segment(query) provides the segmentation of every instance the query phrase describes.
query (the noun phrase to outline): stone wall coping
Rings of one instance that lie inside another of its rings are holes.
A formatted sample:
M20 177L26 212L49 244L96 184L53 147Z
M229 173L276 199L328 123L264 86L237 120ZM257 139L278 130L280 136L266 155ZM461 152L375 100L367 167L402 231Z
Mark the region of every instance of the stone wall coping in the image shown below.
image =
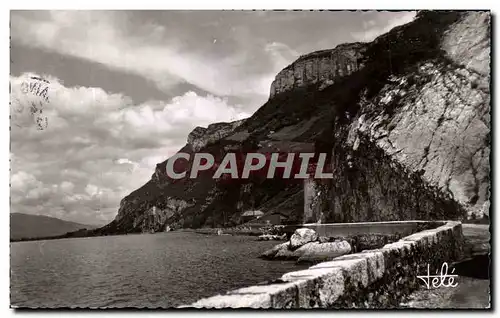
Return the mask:
M402 225L406 224L415 225L427 223L437 223L442 222L444 227L450 221L435 221L415 220L411 220L409 221L394 221L372 222L363 222L341 223L328 223L324 224L308 223L301 225L304 227L310 227L308 226L315 227L347 227L354 226L358 227L358 226L381 225L397 225L402 224Z

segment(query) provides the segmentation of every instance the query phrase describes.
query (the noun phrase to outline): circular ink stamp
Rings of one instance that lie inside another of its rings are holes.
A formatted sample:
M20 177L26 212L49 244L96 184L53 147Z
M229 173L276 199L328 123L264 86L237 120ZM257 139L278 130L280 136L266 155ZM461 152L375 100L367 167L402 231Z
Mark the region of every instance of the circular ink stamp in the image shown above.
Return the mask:
M48 120L44 113L45 106L50 103L49 95L50 89L50 82L42 77L32 76L22 81L19 88L16 92L11 92L11 119L16 126L21 127L25 127L28 125L34 124L38 130L45 130L48 126Z

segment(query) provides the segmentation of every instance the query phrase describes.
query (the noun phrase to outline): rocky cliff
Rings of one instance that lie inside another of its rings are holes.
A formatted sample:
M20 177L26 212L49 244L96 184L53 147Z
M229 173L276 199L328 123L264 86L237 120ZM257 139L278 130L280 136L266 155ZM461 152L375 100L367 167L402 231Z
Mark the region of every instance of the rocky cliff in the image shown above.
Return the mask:
M303 183L280 179L254 179L223 182L202 174L196 180L184 179L174 182L165 176L166 161L158 164L151 180L122 200L117 218L94 234L162 231L168 226L172 228L235 225L241 221L240 215L249 209L257 209L268 213L279 212L287 216L290 223L307 221L324 222L342 222L420 219L462 219L473 213L479 215L489 201L490 114L490 12L419 12L414 22L397 27L367 44L345 44L334 49L315 52L302 57L279 73L272 85L270 99L251 117L242 122L212 125L206 129L195 128L182 152L209 152L219 157L230 151L308 151L331 153L328 163L334 172L334 180L309 182L304 203Z
M271 85L270 98L272 98L277 94L297 88L304 87L319 83L321 89L332 84L343 77L348 75L362 67L360 60L363 52L366 47L365 43L356 43L342 44L331 50L324 50L315 52L302 56L293 63L280 71Z
M490 173L490 43L489 14L476 12L460 16L447 15L455 23L437 28L443 30L440 37L427 46L426 58L413 62L407 58L408 66L401 69L398 55L406 51L405 47L392 46L393 65L377 88L377 95L370 94L369 89L361 92L356 112L346 115L348 123L344 123L343 118L337 117L332 131L335 178L331 184L326 186L317 200L315 209L316 221L327 220L346 221L381 220L403 218L443 219L452 216L458 217L465 213L481 218L485 207L489 207ZM387 43L397 43L413 35L412 25L419 26L416 22L381 37L370 47L368 54L380 55L378 47L384 48ZM441 16L428 13L420 16L420 20L432 20Z
M197 151L209 144L226 137L230 135L234 130L236 128L244 122L244 119L228 123L217 123L209 125L207 128L200 127L196 127L188 136L187 142L191 147L193 151Z

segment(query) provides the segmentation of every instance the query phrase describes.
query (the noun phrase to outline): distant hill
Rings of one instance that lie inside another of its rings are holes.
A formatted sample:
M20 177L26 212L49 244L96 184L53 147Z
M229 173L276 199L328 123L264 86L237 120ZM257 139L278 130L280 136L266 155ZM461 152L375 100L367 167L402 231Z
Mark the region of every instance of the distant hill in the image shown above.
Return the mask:
M16 240L30 238L46 237L55 236L82 229L93 229L99 226L81 224L73 222L67 221L52 217L37 215L33 215L18 213L11 213L10 220L10 240Z

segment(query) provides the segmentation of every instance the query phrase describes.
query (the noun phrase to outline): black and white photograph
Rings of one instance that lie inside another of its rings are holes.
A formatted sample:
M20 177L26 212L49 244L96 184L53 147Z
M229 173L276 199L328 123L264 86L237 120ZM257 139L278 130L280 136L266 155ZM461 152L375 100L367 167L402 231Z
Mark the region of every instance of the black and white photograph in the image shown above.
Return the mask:
M10 10L9 104L10 116L10 247L10 307L12 311L59 309L126 309L188 311L198 314L208 309L353 310L428 309L492 310L492 250L490 214L492 204L492 11L474 10Z

